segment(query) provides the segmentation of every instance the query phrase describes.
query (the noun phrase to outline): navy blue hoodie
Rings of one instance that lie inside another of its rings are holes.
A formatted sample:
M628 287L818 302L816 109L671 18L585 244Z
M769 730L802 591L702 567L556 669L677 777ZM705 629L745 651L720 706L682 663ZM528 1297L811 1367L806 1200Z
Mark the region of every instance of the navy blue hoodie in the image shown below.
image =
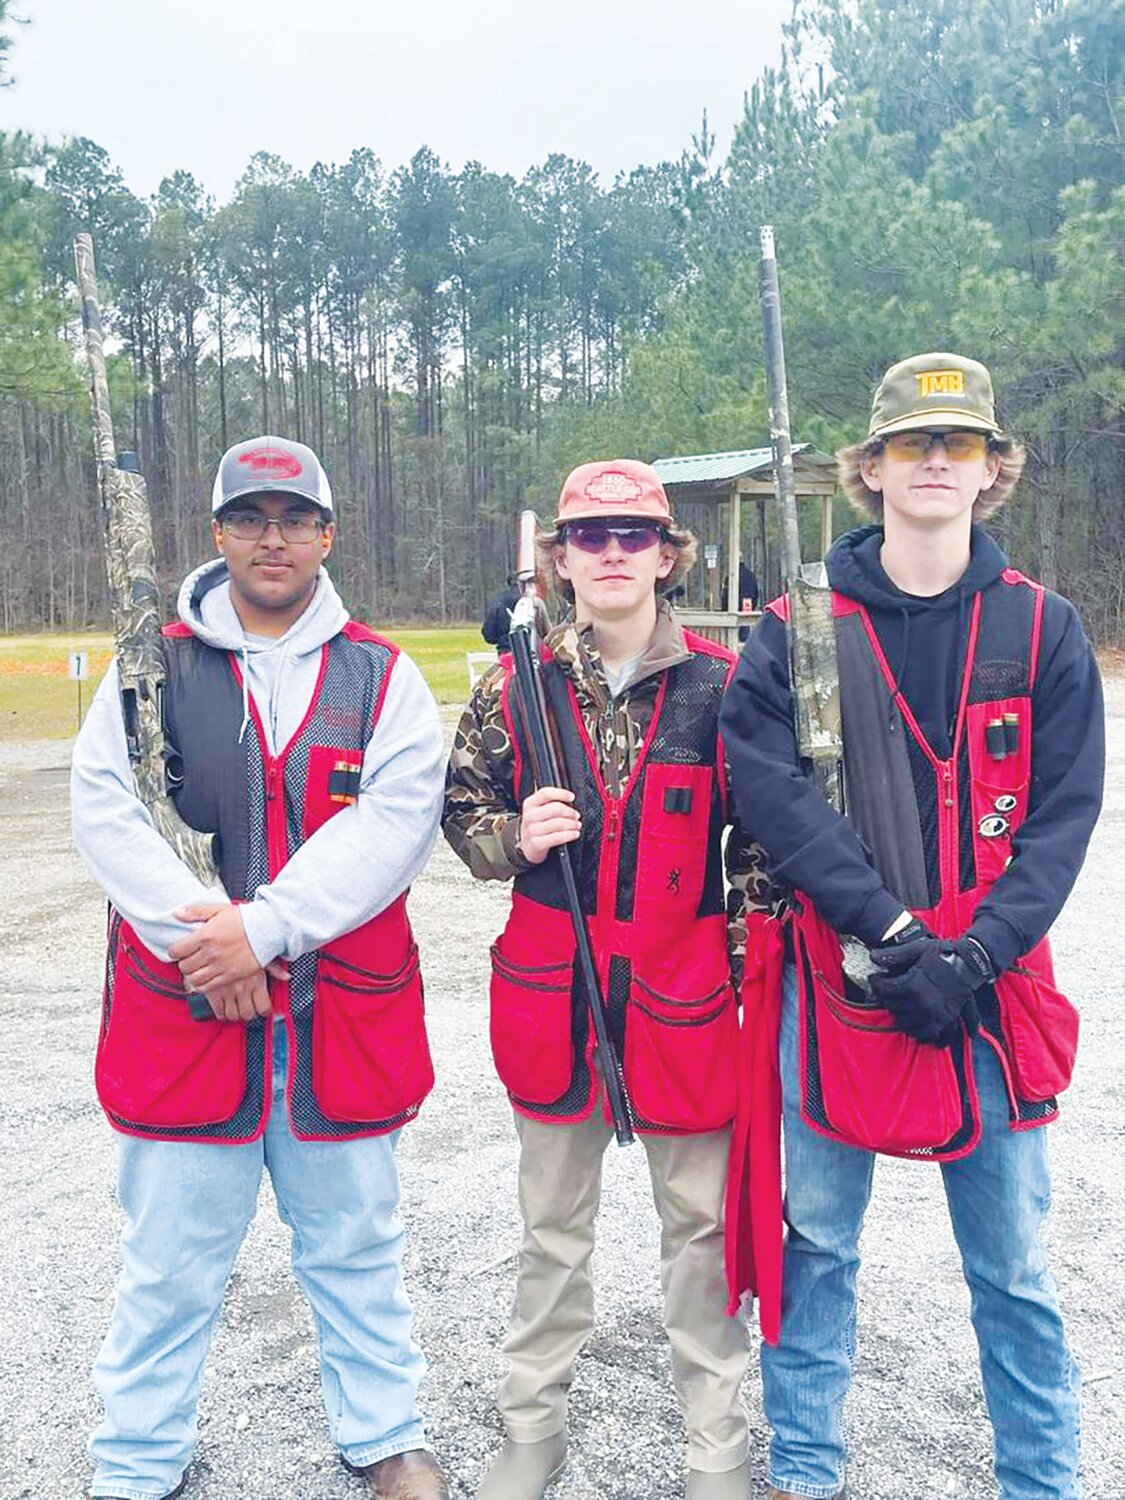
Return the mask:
M1045 598L1038 671L1032 694L1033 732L1029 812L1015 839L1012 863L979 906L971 928L1001 973L1048 931L1073 886L1100 808L1104 770L1104 728L1101 686L1094 656L1072 604L1048 590ZM798 763L785 625L768 611L745 647L722 709L721 728L729 759L734 796L745 828L765 847L774 875L783 885L804 888L832 928L875 946L903 907L885 886L848 823L827 805ZM883 529L870 525L840 537L825 558L831 587L866 607L896 681L936 755L947 758L958 703L968 624L974 594L995 583L1008 563L992 537L974 526L969 567L955 585L936 597L910 596L895 586L879 563Z

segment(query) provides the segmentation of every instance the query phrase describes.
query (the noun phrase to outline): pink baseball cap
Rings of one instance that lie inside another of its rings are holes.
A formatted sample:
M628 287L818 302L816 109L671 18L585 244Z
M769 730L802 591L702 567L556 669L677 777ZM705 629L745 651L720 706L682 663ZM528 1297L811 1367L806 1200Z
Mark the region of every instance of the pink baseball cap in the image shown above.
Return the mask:
M637 460L616 459L584 464L573 470L563 485L555 525L560 526L571 521L620 517L641 518L671 523L673 518L667 496L658 474L651 466Z

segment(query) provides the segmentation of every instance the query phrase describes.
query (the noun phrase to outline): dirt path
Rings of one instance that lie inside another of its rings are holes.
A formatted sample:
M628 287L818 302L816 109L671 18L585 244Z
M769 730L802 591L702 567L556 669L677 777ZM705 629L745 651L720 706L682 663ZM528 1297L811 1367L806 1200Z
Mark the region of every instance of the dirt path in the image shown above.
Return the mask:
M0 1221L0 1346L6 1351L0 1393L0 1500L79 1496L88 1472L83 1441L97 1414L87 1372L107 1318L117 1268L113 1138L95 1102L92 1080L104 906L70 848L66 808L66 744L0 745L0 853L8 918L0 968L0 1119L4 1213ZM499 1434L491 1396L512 1288L517 1229L513 1131L488 1059L485 999L488 942L502 923L505 893L476 885L442 844L411 898L422 953L439 1086L401 1147L410 1283L431 1371L423 1396L432 1435L461 1496L469 1495ZM1051 1245L1070 1331L1085 1377L1084 1444L1087 1500L1120 1500L1125 1439L1125 1171L1125 1012L1121 1000L1125 937L1125 676L1110 680L1110 775L1106 809L1077 892L1056 930L1056 966L1085 1018L1079 1073L1051 1136L1055 1182ZM921 1165L881 1162L864 1241L858 1372L848 1412L852 1446L851 1492L865 1500L978 1500L995 1494L968 1307L936 1172ZM289 1274L287 1239L267 1189L238 1262L207 1372L191 1500L314 1500L360 1494L336 1462L320 1412L313 1326ZM658 1312L657 1231L640 1152L610 1150L596 1256L599 1330L582 1359L572 1399L572 1457L557 1500L676 1500L682 1493L682 1439ZM754 1366L747 1381L756 1483L763 1479L766 1436Z

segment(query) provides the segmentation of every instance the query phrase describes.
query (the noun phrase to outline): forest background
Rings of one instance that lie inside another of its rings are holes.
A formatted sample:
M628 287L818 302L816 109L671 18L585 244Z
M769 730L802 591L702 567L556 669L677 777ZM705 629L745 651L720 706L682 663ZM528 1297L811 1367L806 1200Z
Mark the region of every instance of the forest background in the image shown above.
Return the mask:
M298 437L320 452L339 496L341 529L333 571L352 610L380 622L473 619L504 582L519 508L549 512L566 469L593 456L663 457L768 444L757 291L758 225L773 223L779 248L794 438L830 452L865 431L872 387L891 361L924 349L950 348L986 361L995 376L1003 425L1026 439L1031 457L1018 497L991 525L1016 563L1074 598L1098 641L1125 644L1125 0L796 0L780 64L752 84L729 153L720 161L705 121L678 161L638 166L606 187L585 163L555 154L517 180L474 162L455 174L425 145L404 165L388 166L367 146L303 174L268 152L252 156L228 203L216 204L189 173L172 169L151 198L139 198L95 141L0 133L0 629L70 629L103 623L107 614L70 241L79 228L95 235L119 446L136 448L149 484L162 577L168 587L206 554L208 483L223 447L263 430ZM0 0L0 81L13 34L10 0Z

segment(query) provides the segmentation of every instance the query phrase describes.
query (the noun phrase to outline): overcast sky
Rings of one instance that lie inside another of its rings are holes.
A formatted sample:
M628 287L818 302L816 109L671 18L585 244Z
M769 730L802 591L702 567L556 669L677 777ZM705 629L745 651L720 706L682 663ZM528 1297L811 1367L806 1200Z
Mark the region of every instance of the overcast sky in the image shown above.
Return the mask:
M617 171L680 157L706 110L724 155L745 94L764 66L779 61L781 25L792 0L403 0L394 6L374 0L12 0L11 11L30 22L14 29L9 65L15 84L0 92L0 128L29 130L58 141L65 135L87 135L106 148L138 195L153 192L163 176L182 167L224 202L254 151L271 150L304 171L316 161L343 161L356 146L370 146L389 170L427 144L456 171L469 159L517 176L555 150L588 161L608 187Z

